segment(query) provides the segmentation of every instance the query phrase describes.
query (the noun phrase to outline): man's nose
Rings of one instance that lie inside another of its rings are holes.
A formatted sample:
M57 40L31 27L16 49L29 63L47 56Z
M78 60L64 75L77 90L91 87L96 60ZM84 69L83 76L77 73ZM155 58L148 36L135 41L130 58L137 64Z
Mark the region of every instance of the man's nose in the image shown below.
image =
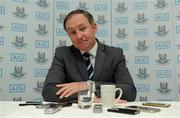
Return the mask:
M80 39L82 38L82 33L79 31L77 31L77 38Z

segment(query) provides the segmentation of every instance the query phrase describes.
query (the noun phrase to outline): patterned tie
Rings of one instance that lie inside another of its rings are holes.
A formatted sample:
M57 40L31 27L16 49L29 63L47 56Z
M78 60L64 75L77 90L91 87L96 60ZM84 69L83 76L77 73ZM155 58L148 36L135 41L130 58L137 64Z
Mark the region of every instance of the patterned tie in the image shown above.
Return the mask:
M83 56L85 60L86 64L86 66L88 73L89 80L92 80L93 76L93 67L90 61L89 55L90 56L88 53L84 53Z

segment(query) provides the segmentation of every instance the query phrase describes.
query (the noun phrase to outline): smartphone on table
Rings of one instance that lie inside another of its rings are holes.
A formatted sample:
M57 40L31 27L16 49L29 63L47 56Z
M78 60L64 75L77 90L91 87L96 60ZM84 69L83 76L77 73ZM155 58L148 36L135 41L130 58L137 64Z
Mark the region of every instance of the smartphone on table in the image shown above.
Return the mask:
M158 108L147 107L141 106L131 105L133 106L126 106L126 108L128 108L142 111L143 112L154 113L162 111Z
M143 106L148 106L157 107L161 107L166 108L170 107L170 104L166 103L158 103L152 102L148 102L146 103L142 103Z
M135 115L140 113L140 110L135 109L123 108L111 108L106 110L109 112L113 112L120 113L128 114Z

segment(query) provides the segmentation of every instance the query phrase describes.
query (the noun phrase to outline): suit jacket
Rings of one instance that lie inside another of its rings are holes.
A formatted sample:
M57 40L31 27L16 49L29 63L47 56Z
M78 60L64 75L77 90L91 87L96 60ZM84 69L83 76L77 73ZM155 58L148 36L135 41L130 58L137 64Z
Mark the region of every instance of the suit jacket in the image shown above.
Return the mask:
M124 99L128 101L134 101L136 97L136 89L134 85L134 83L126 65L126 61L122 49L108 46L97 41L98 42L98 46L95 61L93 80L95 82L96 86L96 94L99 98L100 96L100 85L103 84L116 84L116 87L120 87L123 91L122 99ZM77 49L72 45L73 46L68 46L60 47L56 48L55 53L52 64L50 68L46 77L45 84L42 93L43 99L46 101L60 101L59 96L56 96L56 90L57 92L56 84L74 82L87 81L88 79L88 73L87 73L85 61L83 59L82 55L78 49ZM69 100L77 99L77 94L75 94L65 99Z

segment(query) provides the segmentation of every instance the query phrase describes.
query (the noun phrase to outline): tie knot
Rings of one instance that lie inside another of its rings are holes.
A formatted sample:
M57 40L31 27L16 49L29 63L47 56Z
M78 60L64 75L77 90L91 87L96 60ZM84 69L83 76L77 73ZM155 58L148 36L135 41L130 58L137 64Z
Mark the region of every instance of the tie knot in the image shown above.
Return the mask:
M88 53L84 53L83 56L87 58L89 58L90 54Z

